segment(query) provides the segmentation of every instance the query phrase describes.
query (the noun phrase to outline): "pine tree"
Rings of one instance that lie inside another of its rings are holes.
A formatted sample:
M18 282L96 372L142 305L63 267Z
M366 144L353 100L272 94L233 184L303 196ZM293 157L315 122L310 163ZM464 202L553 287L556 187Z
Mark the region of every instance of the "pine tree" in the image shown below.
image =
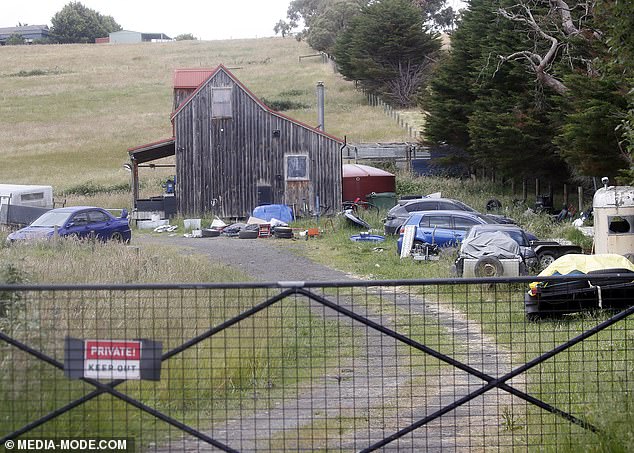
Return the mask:
M431 89L421 100L422 108L429 113L425 127L425 137L432 142L445 142L468 150L474 165L494 170L501 175L517 177L560 175L565 169L552 144L552 139L556 125L550 114L551 102L548 96L537 89L534 79L519 63L511 61L499 65L499 56L509 54L527 44L525 34L518 31L518 25L502 18L496 12L501 3L490 0L472 0L451 42L451 50L447 59L438 69L430 85Z
M416 92L441 45L438 34L428 30L424 24L420 10L407 0L383 0L372 3L355 16L348 27L337 39L334 51L339 70L346 78L357 81L365 89L400 105L407 105L414 100Z

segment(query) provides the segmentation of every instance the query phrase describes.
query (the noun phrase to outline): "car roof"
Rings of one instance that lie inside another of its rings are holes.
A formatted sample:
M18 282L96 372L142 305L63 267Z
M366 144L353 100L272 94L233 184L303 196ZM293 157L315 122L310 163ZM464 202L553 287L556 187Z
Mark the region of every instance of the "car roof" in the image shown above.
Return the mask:
M474 212L461 210L423 210L421 211L414 211L410 212L410 215L458 215L480 217L485 217L486 215L478 212Z
M408 199L398 200L398 204L403 206L411 203L423 201L442 201L459 202L464 204L464 203L460 201L455 199L446 198L424 197L420 197L422 198L418 198Z
M483 230L497 230L506 229L511 230L511 229L524 231L522 228L517 225L513 224L482 224L480 225L475 225L471 228Z
M92 206L70 206L68 207L56 208L50 211L59 212L75 212L88 209L99 209L101 210L103 208L100 208Z

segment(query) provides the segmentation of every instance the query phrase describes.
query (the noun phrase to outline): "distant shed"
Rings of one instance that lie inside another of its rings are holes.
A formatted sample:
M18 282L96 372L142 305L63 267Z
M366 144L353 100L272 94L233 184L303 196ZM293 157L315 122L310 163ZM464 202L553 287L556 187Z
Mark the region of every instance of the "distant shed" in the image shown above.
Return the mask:
M396 183L394 174L372 166L357 164L343 164L343 201L351 201L358 198L364 201L368 201L365 196L372 193L395 192Z
M8 27L0 28L0 45L5 45L8 39L15 35L21 36L26 44L30 44L39 40L47 40L50 35L50 31L47 25L24 25L26 26Z
M163 33L144 33L126 30L122 30L120 31L109 33L109 42L113 44L123 44L147 42L164 41L171 41L171 38Z

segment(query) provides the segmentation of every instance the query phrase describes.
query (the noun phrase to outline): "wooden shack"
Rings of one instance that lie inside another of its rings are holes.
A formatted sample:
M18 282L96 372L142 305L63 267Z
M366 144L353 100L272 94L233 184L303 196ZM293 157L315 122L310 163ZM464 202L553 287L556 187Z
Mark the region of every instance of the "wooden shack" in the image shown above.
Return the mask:
M264 204L286 204L297 209L315 211L317 204L337 210L342 202L342 168L341 149L344 144L342 140L270 109L242 84L228 69L221 65L213 70L189 70L185 76L175 77L174 94L175 109L172 115L174 135L169 144L176 154L176 197L179 214L187 215L215 214L227 218L246 218L256 206ZM149 151L147 145L129 150L135 171L142 153ZM202 79L195 89L191 85Z
M344 141L271 110L251 92L224 66L219 66L176 110L172 117L175 133L177 196L179 211L185 214L213 212L225 217L245 217L258 205L271 203L288 205L313 210L318 200L320 205L337 209L341 202L341 149Z

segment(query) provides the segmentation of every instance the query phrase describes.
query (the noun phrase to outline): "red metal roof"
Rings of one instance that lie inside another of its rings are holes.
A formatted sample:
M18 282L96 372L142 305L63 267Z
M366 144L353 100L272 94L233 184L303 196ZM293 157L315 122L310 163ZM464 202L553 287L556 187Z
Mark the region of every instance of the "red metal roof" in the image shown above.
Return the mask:
M240 81L222 64L209 72L208 78L198 85L195 91L191 93L171 115L171 119L172 121L195 96L205 82L213 77L217 72L222 70L229 77L239 86L258 104L265 110L276 116L290 121L295 124L315 132L321 135L340 143L344 143L344 141L319 129L308 125L271 109L256 96Z
M173 77L173 88L178 89L196 89L214 73L215 69L198 68L194 69L175 69Z
M343 178L356 177L378 176L385 177L392 177L396 176L393 174L378 168L365 165L357 164L343 164Z

